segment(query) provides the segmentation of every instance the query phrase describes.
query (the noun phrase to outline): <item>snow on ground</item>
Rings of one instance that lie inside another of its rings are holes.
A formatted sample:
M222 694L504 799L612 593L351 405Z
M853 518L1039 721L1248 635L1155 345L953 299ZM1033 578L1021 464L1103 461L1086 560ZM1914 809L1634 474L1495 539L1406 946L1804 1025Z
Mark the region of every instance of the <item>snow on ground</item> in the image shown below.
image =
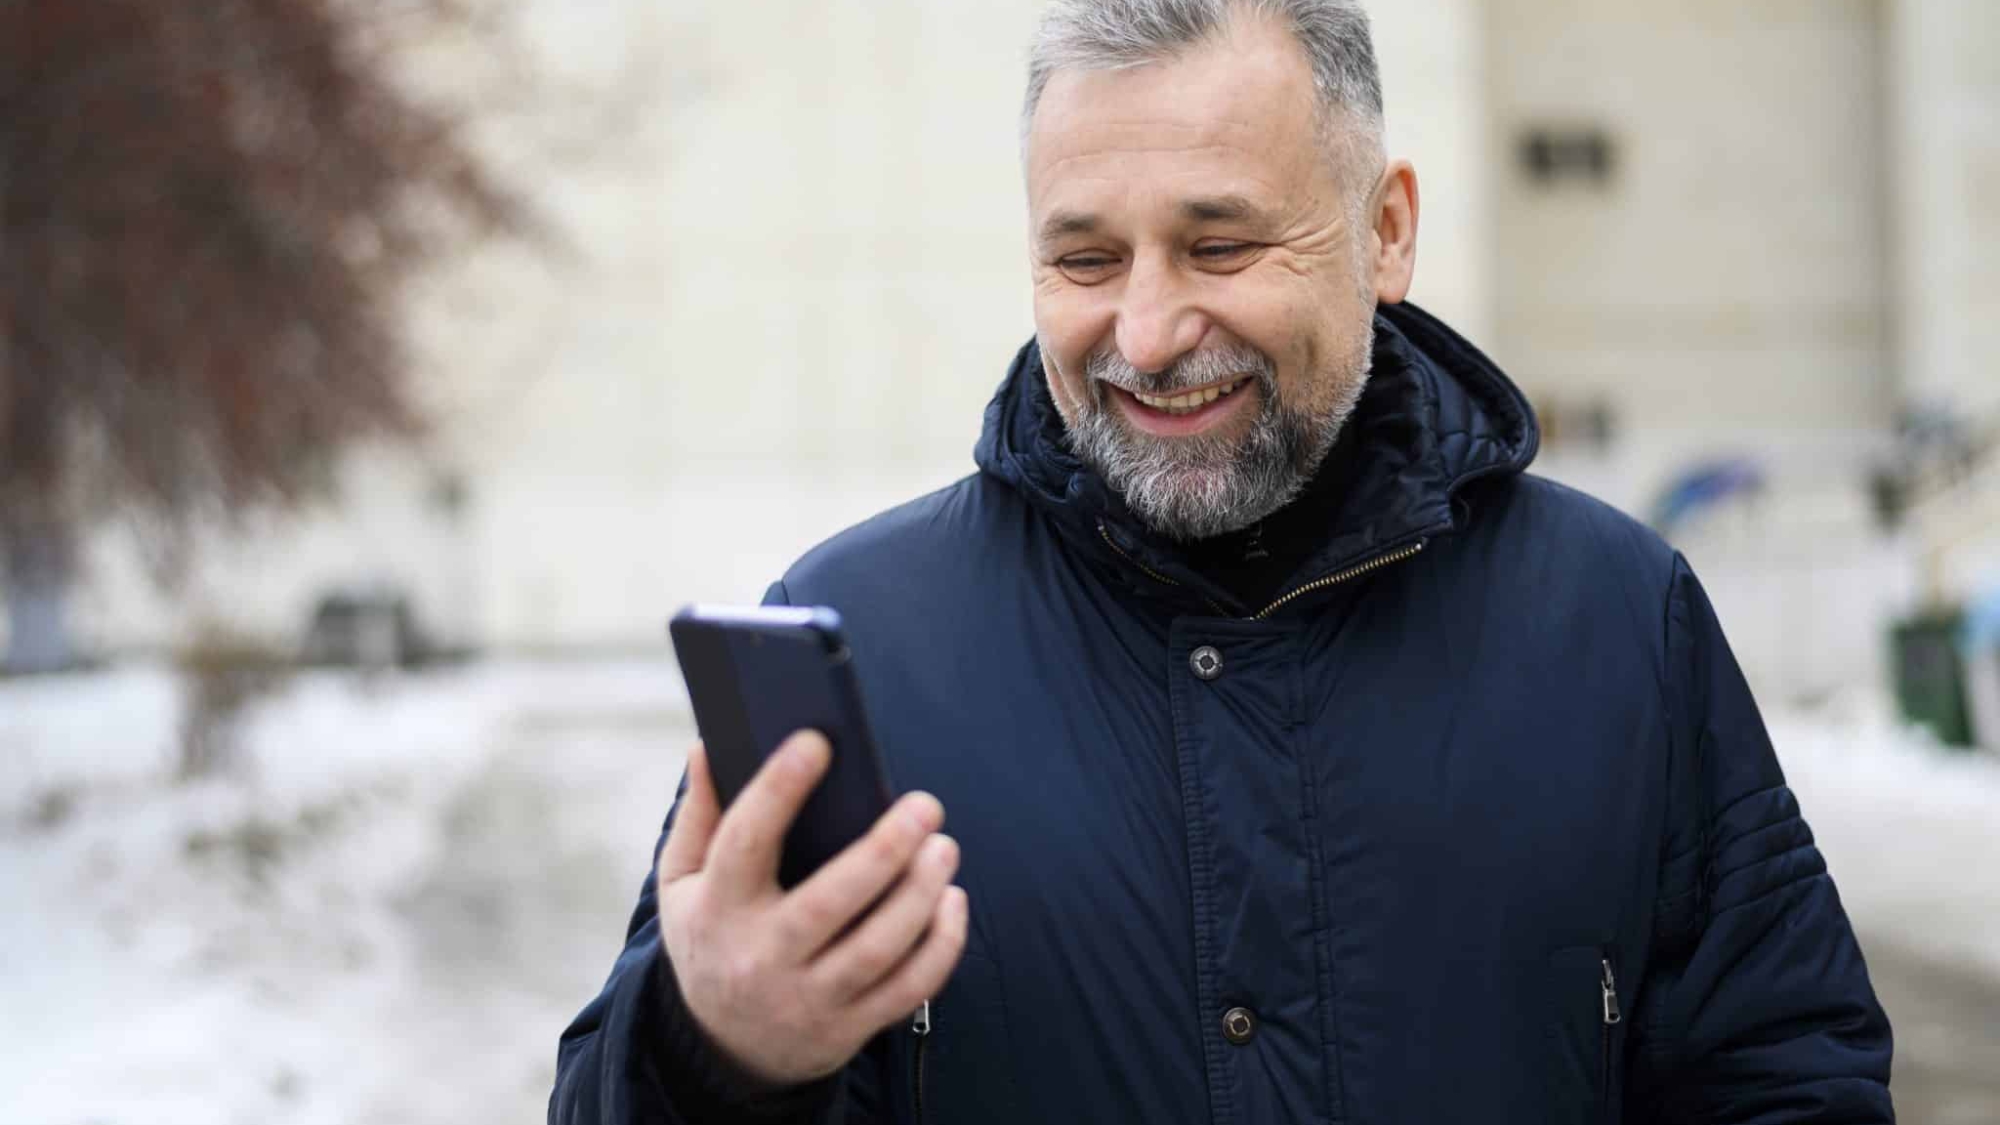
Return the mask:
M303 673L247 715L240 775L191 783L172 782L181 697L169 672L146 667L0 685L0 1065L0 1125L384 1125L542 1121L558 1032L608 969L690 737L677 675L666 661L492 664L371 680L335 673ZM1772 732L1863 934L2000 981L2000 757L1949 757L1862 708L1847 714L1777 717Z
M687 742L677 674L664 661L578 667L502 665L368 681L331 673L308 673L248 716L242 779L171 783L179 699L170 675L150 668L0 686L0 902L0 1106L5 1125L537 1121L548 1091L557 1032L608 969Z
M1864 938L1882 938L1907 951L1946 962L1970 964L2000 981L2000 754L1943 750L1924 734L1890 723L1879 704L1851 708L1846 715L1776 715L1769 725L1783 766L1830 867L1850 917Z

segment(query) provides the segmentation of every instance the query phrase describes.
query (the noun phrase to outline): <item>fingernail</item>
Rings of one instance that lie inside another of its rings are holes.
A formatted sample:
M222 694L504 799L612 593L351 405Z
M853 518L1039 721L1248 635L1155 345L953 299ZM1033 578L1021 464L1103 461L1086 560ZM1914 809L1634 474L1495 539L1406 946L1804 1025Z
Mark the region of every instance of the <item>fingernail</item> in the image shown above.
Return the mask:
M958 845L952 837L940 834L935 836L925 846L930 849L929 861L942 869L955 865L958 857Z
M936 831L943 823L943 808L938 799L929 793L919 791L911 794L904 799L905 815L917 829L927 834Z
M829 747L821 736L807 732L793 736L788 752L792 765L803 774L815 774L825 766L829 753Z

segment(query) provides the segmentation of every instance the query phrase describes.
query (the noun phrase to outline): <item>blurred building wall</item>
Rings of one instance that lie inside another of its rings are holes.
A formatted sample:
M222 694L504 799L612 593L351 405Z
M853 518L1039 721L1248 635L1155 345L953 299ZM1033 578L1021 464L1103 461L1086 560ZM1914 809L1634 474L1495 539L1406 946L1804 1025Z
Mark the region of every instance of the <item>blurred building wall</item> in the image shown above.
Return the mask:
M1956 403L1989 413L2000 412L2000 227L2000 53L2000 4L1989 0L1894 0L1890 29L1896 147L1891 165L1898 250L1900 357L1906 391L1918 401Z
M498 116L488 140L566 234L559 253L498 246L435 280L411 311L443 429L425 454L357 457L345 503L296 520L263 522L247 541L214 540L189 590L164 598L140 580L131 545L115 535L100 542L84 613L99 648L167 643L196 618L218 618L278 638L296 636L320 591L375 581L406 587L441 632L498 649L660 645L664 616L689 599L754 599L798 552L841 527L966 472L983 405L1031 327L1016 130L1025 43L1039 5L1030 0L954 6L923 0L772 0L768 3L528 0L517 12L543 82L535 113ZM1990 151L1925 140L1957 188L1888 174L1889 138L1913 120L1946 138L1990 134L1991 74L1963 38L2000 46L1986 0L1697 0L1383 0L1374 5L1393 150L1414 157L1424 191L1416 299L1465 329L1540 397L1606 396L1618 405L1620 443L1608 455L1551 446L1543 467L1630 504L1690 450L1789 438L1825 460L1881 433L1905 356L1997 354L1966 288L1938 343L1918 345L1906 283L1992 269L1958 241L1967 224L1992 223ZM1611 187L1536 187L1521 177L1521 132L1540 124L1605 126L1617 143ZM1887 66L1891 27L1898 58L1949 48L1958 62L1911 82L1906 59ZM1954 220L1888 221L1920 187ZM1924 17L1906 27L1883 12L1892 1Z
M1579 463L1555 431L1551 464L1616 504L1642 506L1675 467L1701 455L1749 454L1777 461L1806 457L1814 474L1859 476L1862 453L1885 429L1894 399L1884 162L1882 13L1876 0L1491 0L1492 119L1497 144L1497 356L1558 425L1565 412L1601 409L1621 442L1606 461Z

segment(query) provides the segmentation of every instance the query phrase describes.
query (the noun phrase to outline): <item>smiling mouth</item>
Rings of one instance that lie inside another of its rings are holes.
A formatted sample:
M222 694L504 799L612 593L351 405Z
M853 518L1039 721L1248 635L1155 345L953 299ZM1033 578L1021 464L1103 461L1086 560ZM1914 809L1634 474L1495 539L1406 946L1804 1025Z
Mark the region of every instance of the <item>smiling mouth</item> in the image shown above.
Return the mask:
M1141 404L1151 409L1172 416L1192 414L1239 389L1250 381L1251 376L1240 376L1227 382L1168 395L1154 395L1128 390L1127 394Z

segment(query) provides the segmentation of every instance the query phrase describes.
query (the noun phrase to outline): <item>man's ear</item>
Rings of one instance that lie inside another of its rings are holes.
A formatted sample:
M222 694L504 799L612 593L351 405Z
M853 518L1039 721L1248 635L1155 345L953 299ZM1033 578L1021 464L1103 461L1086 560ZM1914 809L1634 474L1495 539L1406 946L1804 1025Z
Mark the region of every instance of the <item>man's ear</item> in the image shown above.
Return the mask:
M1419 212L1418 184L1414 168L1408 160L1399 158L1390 161L1371 198L1372 208L1369 215L1373 223L1369 245L1373 252L1370 266L1376 300L1382 304L1396 304L1405 299L1411 286L1414 272Z

